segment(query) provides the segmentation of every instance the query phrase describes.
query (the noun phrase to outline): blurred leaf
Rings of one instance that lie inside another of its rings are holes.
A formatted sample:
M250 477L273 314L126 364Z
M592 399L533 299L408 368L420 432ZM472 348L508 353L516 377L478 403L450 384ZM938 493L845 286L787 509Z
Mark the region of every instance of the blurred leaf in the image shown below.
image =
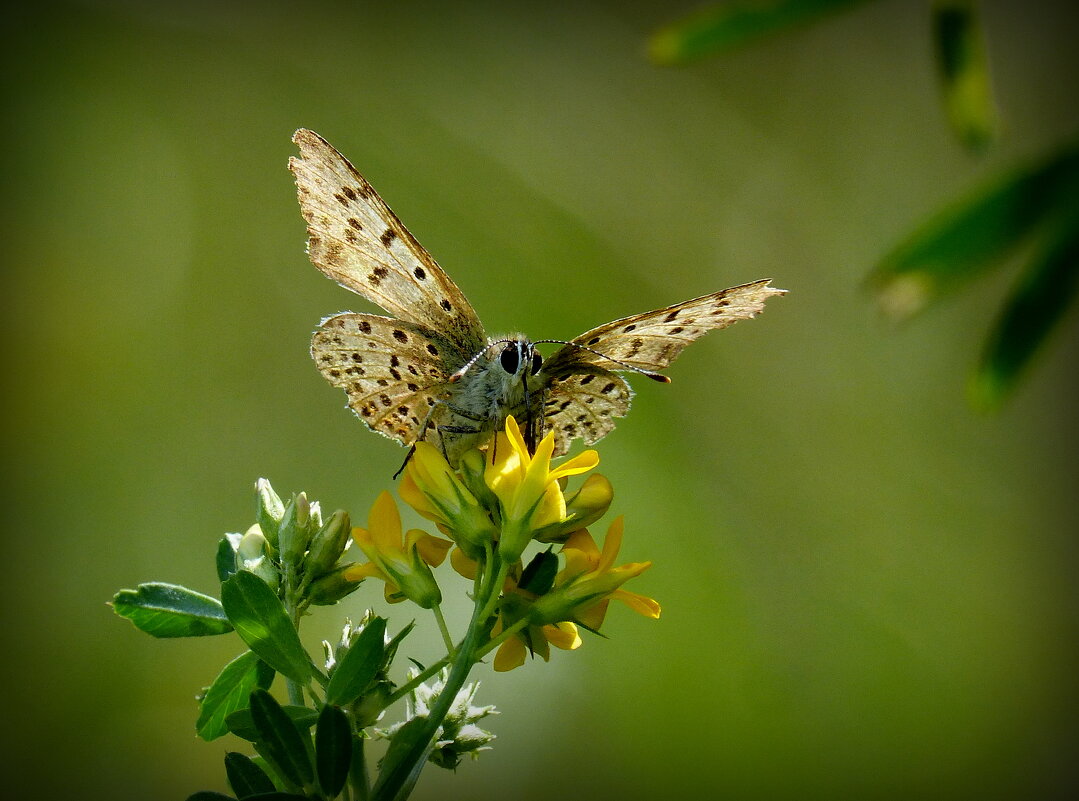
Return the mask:
M243 739L253 742L258 739L258 732L253 721L250 709L246 707L235 711L226 717L226 724L229 731ZM318 718L318 712L305 706L283 705L282 708L299 728L308 729L315 724Z
M998 263L1037 227L1054 219L1058 213L1079 203L1079 142L1072 142L1045 159L1012 171L977 190L962 201L931 218L884 258L869 279L878 294L878 300L883 309L894 317L906 317L920 310L931 301L983 273Z
M216 635L226 633L233 629L223 610L220 602L213 598L177 585L157 582L139 584L136 590L124 589L117 592L112 601L112 605L117 614L130 620L139 629L155 637L162 638Z
M238 534L227 534L220 540L216 554L216 568L219 580L223 582L227 580L237 571L236 551L242 535Z
M227 777L230 785L237 798L241 800L260 793L269 793L277 790L268 775L250 758L238 752L228 752L224 760Z
M348 718L340 708L327 703L321 711L316 729L315 742L316 764L319 782L324 794L334 798L340 793L348 778L352 755L352 733Z
M312 782L314 775L303 730L297 726L272 695L260 689L252 692L250 699L250 710L253 723L258 734L255 744L260 754L271 764L286 783L295 787L308 787Z
M306 795L292 793L279 791L266 792L246 797L245 801L309 801L310 797Z
M827 15L852 8L869 0L773 0L769 2L731 2L702 8L656 31L649 41L649 54L653 62L662 65L679 65L728 51L773 34L814 22Z
M273 681L274 672L251 651L246 651L226 665L207 690L200 703L200 712L196 725L196 733L203 740L210 741L224 735L228 730L226 719L237 710L246 707L251 692L257 688L267 689Z
M306 685L312 677L312 664L288 615L277 595L262 579L250 572L241 570L222 584L222 604L229 619L244 642L271 667L302 685Z
M936 48L945 104L952 127L964 145L973 150L983 149L996 135L997 117L983 32L973 0L940 0L933 9L934 41Z
M1079 215L1073 215L1070 220L1061 225L1046 247L1033 259L1016 290L1008 300L1002 314L990 336L981 362L972 381L972 400L976 406L988 409L996 407L1013 388L1025 367L1071 306L1079 288Z
M369 621L355 641L349 648L340 664L334 669L326 689L326 700L327 704L342 705L350 703L362 694L377 674L384 661L386 618L376 617Z
M213 791L199 791L189 796L186 801L235 801L234 797Z

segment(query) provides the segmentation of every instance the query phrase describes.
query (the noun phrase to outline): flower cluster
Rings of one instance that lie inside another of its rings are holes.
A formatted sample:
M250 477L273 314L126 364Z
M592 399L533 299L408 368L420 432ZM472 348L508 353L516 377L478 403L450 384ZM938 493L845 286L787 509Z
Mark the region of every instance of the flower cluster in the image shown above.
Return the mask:
M479 583L481 576L496 576L501 588L492 611L486 650L497 648L495 670L508 670L523 664L528 653L549 659L550 646L571 650L581 646L579 628L598 631L611 599L619 600L642 615L658 619L661 607L655 600L621 589L624 583L650 567L650 561L615 565L624 530L621 516L610 525L601 549L587 529L608 511L614 494L609 480L593 472L573 492L567 489L569 478L591 472L598 464L598 454L591 449L553 466L554 434L547 435L531 454L516 421L510 416L485 454L472 450L454 470L436 447L424 442L417 443L399 488L402 499L435 525L447 540L413 529L404 534L398 509L389 493L381 493L370 512L367 529L353 528L353 537L370 561L349 568L344 577L354 581L373 576L385 581L387 601L408 599L425 608L436 608L442 596L430 567L441 564L452 547L450 562L458 573ZM550 545L524 564L522 557L532 541ZM562 545L558 555L552 546Z

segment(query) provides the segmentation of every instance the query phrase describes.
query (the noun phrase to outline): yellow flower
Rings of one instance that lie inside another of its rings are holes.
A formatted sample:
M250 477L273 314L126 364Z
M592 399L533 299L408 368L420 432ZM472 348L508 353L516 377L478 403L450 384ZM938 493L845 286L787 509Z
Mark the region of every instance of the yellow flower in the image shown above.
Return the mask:
M559 479L588 471L598 464L598 454L593 450L588 450L552 469L550 464L554 446L554 432L549 433L539 444L534 455L530 454L516 421L511 415L506 421L505 432L500 432L489 451L484 480L498 499L502 518L502 533L499 545L500 553L507 562L517 561L537 530L567 520L566 502L559 484Z
M494 540L496 531L488 513L455 473L438 449L425 441L416 443L415 450L407 466L399 488L400 497L424 517L435 522L441 531L449 536L473 559L484 553L484 546Z
M659 618L661 610L659 604L653 599L621 589L621 585L650 567L652 562L630 563L615 567L614 563L621 545L623 533L623 519L620 515L610 526L601 551L587 530L580 530L570 536L562 550L566 565L556 578L551 592L538 599L531 609L530 618L536 624L573 620L591 630L598 630L602 623L610 600L619 600L646 617Z
M441 594L429 566L441 564L453 543L432 536L414 528L403 535L400 515L396 504L389 492L383 491L374 502L369 516L367 529L354 528L351 535L370 561L347 569L344 575L349 581L359 581L368 577L380 578L386 582L385 595L387 602L399 602L407 598L424 608L430 608L441 601Z

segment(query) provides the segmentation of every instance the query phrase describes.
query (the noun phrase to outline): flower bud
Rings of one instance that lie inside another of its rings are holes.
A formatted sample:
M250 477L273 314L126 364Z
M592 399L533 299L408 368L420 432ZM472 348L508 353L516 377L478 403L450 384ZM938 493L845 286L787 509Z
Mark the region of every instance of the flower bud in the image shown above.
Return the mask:
M310 504L305 493L301 492L287 505L280 525L279 540L279 546L283 565L296 565L306 550L311 536L310 525Z
M351 528L349 515L344 510L336 510L314 536L305 561L305 573L310 580L314 580L332 569L344 551L349 539Z
M251 572L257 575L275 591L278 586L280 577L277 569L268 555L268 543L261 530L260 526L256 523L241 537L236 548L236 556L237 568Z
M345 577L346 571L353 566L351 562L340 566L321 576L308 585L304 594L307 600L314 605L332 605L359 588L361 582L351 580Z
M284 506L280 498L273 489L269 481L261 477L256 483L256 519L264 535L276 551L277 546L279 527L284 514Z

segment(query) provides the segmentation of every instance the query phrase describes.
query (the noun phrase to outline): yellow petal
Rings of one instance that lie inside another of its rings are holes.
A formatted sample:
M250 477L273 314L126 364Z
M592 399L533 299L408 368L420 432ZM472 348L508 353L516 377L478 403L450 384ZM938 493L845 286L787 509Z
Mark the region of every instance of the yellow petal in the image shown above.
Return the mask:
M624 603L636 612L644 616L659 619L661 612L661 608L659 603L653 599L621 589L617 589L611 594L611 598L616 599Z
M406 536L406 548L410 549L414 544L422 560L433 567L441 565L453 543L430 535L420 530L409 530Z
M493 663L494 671L503 672L511 670L524 664L527 651L524 643L518 637L511 637L499 647Z
M371 577L385 580L386 576L373 561L368 563L352 565L344 571L344 578L349 581L359 581Z
M611 569L618 554L622 542L624 527L624 516L618 515L611 524L606 535L598 564L595 569L600 572L606 572Z
M556 624L542 626L543 633L550 644L564 650L576 650L582 643L576 624L568 622L563 622Z
M454 570L464 577L471 580L475 580L478 568L478 563L474 560L466 556L460 548L455 548L450 554L450 563Z
M402 531L400 515L396 504L389 492L383 490L376 499L369 514L368 523L371 539L375 547L384 552L402 552Z
M589 471L599 464L599 459L597 451L590 449L568 460L557 467L550 471L551 479L555 480Z
M582 624L594 631L598 631L602 626L609 604L609 600L605 599L588 608L577 612L576 619Z

